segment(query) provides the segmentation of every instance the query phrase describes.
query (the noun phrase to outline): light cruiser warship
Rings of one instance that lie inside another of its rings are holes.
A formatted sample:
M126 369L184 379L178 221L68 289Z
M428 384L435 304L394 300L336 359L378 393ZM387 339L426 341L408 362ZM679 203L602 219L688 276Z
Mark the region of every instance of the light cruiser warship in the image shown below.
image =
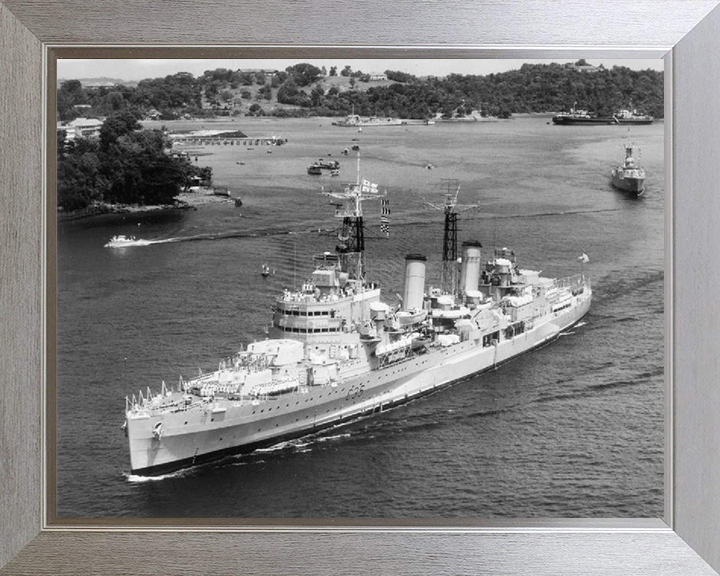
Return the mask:
M145 392L126 400L124 431L128 437L132 475L158 475L279 443L387 409L498 366L519 355L550 342L582 318L591 306L591 286L582 274L561 280L545 278L536 271L519 268L513 250L496 248L483 265L479 241L464 242L458 259L456 195L448 195L445 204L445 231L441 287L425 286L426 256L412 253L405 257L405 283L400 306L390 306L382 301L380 286L365 279L363 201L382 197L376 186L358 176L357 182L329 195L334 198L337 217L342 219L337 250L316 256L312 275L299 290L286 290L275 299L270 339L255 342L220 363L217 371L179 382L177 391L162 385L160 393Z

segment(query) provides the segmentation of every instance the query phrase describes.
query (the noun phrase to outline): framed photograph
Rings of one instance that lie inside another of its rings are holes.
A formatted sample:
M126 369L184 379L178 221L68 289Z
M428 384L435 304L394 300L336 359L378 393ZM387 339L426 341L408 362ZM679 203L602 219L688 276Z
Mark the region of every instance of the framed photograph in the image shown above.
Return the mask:
M35 17L20 2L0 12L11 54L3 74L16 80L19 63L37 72L35 83L9 82L1 97L16 109L28 85L38 90L2 130L11 189L43 189L44 197L9 195L2 266L11 271L2 352L11 360L4 413L3 480L14 489L2 504L13 524L1 558L11 572L81 573L84 554L105 571L144 572L166 573L287 571L306 573L460 572L475 564L487 573L522 573L532 561L537 573L682 573L713 574L717 566L717 497L705 479L719 467L711 442L718 425L713 406L713 307L700 298L717 284L713 269L698 268L712 232L713 123L720 113L702 99L720 75L709 55L697 55L720 25L710 3L667 5L670 18L647 45L618 48L615 40L559 49L357 48L299 46L84 48L26 26ZM610 71L644 86L624 108L603 109L595 81ZM522 98L511 87L461 86L491 74L491 83L527 81ZM216 424L246 409L254 430ZM473 344L489 360L467 367L461 348ZM555 114L532 99L558 97ZM147 167L156 147L167 171ZM119 70L162 66L132 78ZM372 380L399 371L381 390ZM452 390L414 401L460 380ZM157 99L171 91L181 106ZM443 95L428 106L428 87ZM142 92L143 107L125 107ZM86 65L88 76L65 67ZM183 81L197 94L180 94Z
M71 60L58 58L56 166L57 170L57 327L57 380L47 391L57 402L56 438L48 451L57 525L78 525L89 519L162 518L174 523L202 516L243 523L273 519L418 518L575 517L660 518L663 514L663 322L664 126L663 60L630 60L234 59ZM611 295L632 289L647 290L645 301L624 305ZM231 502L218 497L238 484L246 495ZM117 80L126 70L138 70L141 77Z

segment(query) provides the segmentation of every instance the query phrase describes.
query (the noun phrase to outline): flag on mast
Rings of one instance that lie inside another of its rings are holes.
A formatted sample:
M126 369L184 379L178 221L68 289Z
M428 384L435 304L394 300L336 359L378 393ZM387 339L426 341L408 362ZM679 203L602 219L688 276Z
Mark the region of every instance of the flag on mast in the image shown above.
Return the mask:
M380 230L386 234L386 236L389 236L389 214L390 216L389 200L386 198L381 198L381 221Z
M587 263L589 262L589 258L587 254L583 253L582 255L578 257L578 261L579 260L583 263Z
M375 194L378 193L378 184L372 183L367 179L363 179L361 185L361 193L371 193Z

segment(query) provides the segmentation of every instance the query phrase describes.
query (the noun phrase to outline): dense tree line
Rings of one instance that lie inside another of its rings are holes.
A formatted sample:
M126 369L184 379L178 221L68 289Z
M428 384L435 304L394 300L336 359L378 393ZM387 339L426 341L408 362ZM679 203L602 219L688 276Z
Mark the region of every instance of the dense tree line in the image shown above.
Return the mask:
M161 78L141 80L136 87L121 86L90 88L84 89L78 80L69 80L62 83L57 93L57 112L59 121L67 121L82 116L107 116L117 112L129 110L139 110L146 114L153 109L159 111L162 119L175 119L182 113L189 113L193 115L202 115L201 103L202 93L202 85L191 74L183 72ZM90 105L90 110L77 109L77 105Z
M384 115L408 118L426 118L440 114L444 117L463 116L475 111L484 116L509 117L512 113L552 112L567 110L575 106L603 115L610 114L624 108L632 107L659 118L663 117L663 73L651 70L636 71L625 67L599 68L588 71L561 64L527 64L516 70L483 76L452 74L444 78L419 79L411 75L387 70L386 75L396 83L388 86L371 87L366 90L350 90L334 94L329 91L317 99L310 91L295 89L290 103L313 109L313 113L324 115L349 114L352 110L361 115Z
M142 205L173 204L177 196L187 185L191 176L209 179L211 175L210 169L197 167L185 158L176 158L167 153L171 142L161 130L141 130L138 121L139 113L129 109L110 114L101 128L99 138L78 138L65 142L66 131L58 131L57 151L58 205L66 210L78 210L96 202L111 204L138 204Z
M141 81L136 88L120 86L84 90L78 81L66 81L58 91L58 115L62 121L80 115L77 105L91 106L90 110L96 115L105 115L132 108L148 113L152 109L159 111L161 119L173 119L185 114L198 118L212 116L215 112L202 108L203 98L221 108L235 99L239 101L255 98L263 103L248 111L252 115L269 114L281 116L339 116L349 114L396 116L406 118L426 118L438 115L449 117L478 113L484 116L509 117L512 113L553 112L569 109L572 105L605 115L630 106L656 117L663 117L663 73L651 70L637 71L617 66L610 69L586 67L582 60L573 65L555 64L525 64L520 69L488 75L470 75L452 74L443 78L420 78L400 71L386 70L386 74L392 85L369 86L369 75L346 65L338 74L348 80L342 90L335 85L328 87L324 79L338 76L337 67L332 67L328 77L325 70L308 63L297 64L268 78L260 71L234 71L221 68L207 72L196 78L187 72ZM275 108L273 98L286 106Z

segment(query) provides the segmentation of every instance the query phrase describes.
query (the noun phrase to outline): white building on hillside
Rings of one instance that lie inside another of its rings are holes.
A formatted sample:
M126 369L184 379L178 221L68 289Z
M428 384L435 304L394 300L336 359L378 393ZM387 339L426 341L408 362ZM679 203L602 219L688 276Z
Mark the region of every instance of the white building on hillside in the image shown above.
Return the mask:
M61 128L67 131L67 140L71 140L78 137L88 138L97 137L99 136L103 121L97 119L77 118Z

